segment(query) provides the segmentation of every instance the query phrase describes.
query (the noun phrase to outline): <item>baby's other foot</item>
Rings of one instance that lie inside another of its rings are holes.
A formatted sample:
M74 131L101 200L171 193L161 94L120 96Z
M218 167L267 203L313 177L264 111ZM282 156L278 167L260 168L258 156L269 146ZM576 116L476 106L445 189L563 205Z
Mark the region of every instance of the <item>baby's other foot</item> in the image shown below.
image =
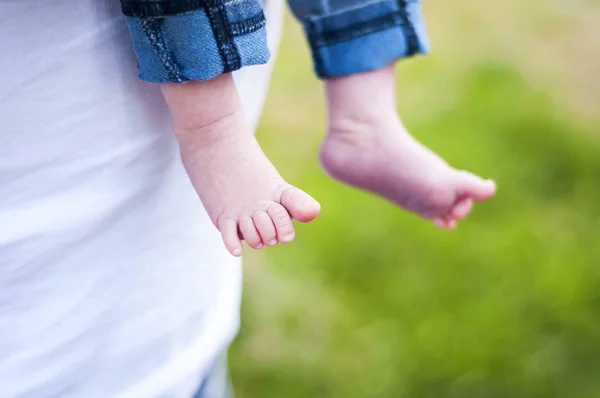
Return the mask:
M379 195L406 209L433 221L440 228L454 229L458 220L462 219L468 215L475 201L483 201L493 196L496 190L495 182L489 180L485 180L468 172L454 169L434 153L414 139L405 129L398 118L392 117L377 122L365 123L354 120L332 123L321 150L321 162L325 170L333 177L343 182Z
M326 80L325 84L327 95L329 122L328 134L321 149L321 162L327 172L338 180L381 196L406 209L433 221L438 226L453 230L457 221L467 216L473 206L473 202L486 200L495 194L496 187L493 181L482 179L470 173L452 168L438 156L413 138L405 129L397 114L394 66L391 64L377 70L349 75L339 78Z
M286 183L262 151L257 141L248 130L242 115L237 114L192 134L185 134L188 139L182 141L181 149L183 162L194 186L206 210L219 231L228 250L236 257L242 254L242 240L255 249L293 241L295 234L292 218L302 222L309 222L319 215L320 204L304 192Z

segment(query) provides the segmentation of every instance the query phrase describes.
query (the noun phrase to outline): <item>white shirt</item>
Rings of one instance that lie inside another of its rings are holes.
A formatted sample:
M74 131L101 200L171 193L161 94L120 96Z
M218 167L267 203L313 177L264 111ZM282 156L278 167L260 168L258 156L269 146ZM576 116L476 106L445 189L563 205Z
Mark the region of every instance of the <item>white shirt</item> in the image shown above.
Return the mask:
M0 395L4 397L141 397L190 397L214 360L225 350L238 329L241 282L241 264L226 252L219 235L202 208L181 164L168 113L157 86L137 81L136 65L118 0L0 0L0 181ZM271 66L245 69L235 77L251 123L257 123ZM280 4L271 4L270 33L278 34Z

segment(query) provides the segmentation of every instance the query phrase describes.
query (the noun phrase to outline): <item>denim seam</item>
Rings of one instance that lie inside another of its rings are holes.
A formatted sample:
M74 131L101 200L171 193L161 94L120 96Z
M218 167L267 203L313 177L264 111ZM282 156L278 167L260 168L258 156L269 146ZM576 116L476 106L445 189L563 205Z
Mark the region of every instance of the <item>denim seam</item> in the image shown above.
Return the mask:
M371 20L353 25L340 30L320 32L316 28L316 21L310 21L313 22L309 26L309 34L313 47L318 48L332 45L348 41L374 33L396 27L401 27L407 40L407 55L414 55L419 49L418 38L415 30L409 19L405 8L376 18Z
M313 35L312 40L315 47L321 47L328 46L348 41L367 35L402 25L403 23L399 12L394 12L392 13L386 14L363 23L352 25L346 28L340 30L323 32Z
M182 77L179 67L173 58L168 52L166 43L160 29L162 19L150 18L143 18L141 22L143 30L156 53L161 61L167 72L170 81L183 82L187 80Z
M231 31L233 36L237 37L252 33L257 31L266 26L266 21L264 13L262 11L255 16L245 20L231 23Z
M312 35L312 32L317 32L317 24L316 20L308 20L306 27L307 34L309 38L309 42L312 50L313 58L316 71L319 76L325 75L321 72L324 70L324 61L322 55L320 51L320 47L316 45L316 41Z
M420 46L419 41L416 30L412 22L409 17L408 10L408 0L397 0L401 11L400 16L403 22L402 25L407 44L407 55L410 56L416 54L419 50Z
M202 9L205 3L205 0L180 0L176 1L170 0L160 0L148 2L144 2L132 0L121 0L122 8L124 15L132 17L162 17L172 15L178 15Z
M241 68L241 58L234 41L234 35L232 30L232 26L229 21L227 15L227 11L222 0L204 0L204 10L209 19L218 47L222 59L224 64L224 73L232 72Z

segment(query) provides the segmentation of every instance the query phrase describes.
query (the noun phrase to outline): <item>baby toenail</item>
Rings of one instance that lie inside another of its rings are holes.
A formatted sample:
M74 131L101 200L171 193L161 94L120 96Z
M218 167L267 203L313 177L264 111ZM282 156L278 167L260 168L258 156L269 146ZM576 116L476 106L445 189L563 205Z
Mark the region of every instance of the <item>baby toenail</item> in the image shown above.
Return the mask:
M277 240L272 240L267 243L269 246L273 246L277 244Z

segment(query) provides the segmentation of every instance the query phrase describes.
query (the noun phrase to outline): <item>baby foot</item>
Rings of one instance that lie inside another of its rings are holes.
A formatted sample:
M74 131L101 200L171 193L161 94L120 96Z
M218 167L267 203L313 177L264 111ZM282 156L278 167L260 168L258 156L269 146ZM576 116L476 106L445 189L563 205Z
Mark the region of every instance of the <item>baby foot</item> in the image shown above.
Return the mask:
M215 226L219 229L226 247L235 257L242 254L242 239L255 249L293 241L295 235L292 218L302 222L309 222L317 216L321 206L309 195L285 182L263 152L254 137L248 130L242 115L236 114L207 127L200 131L184 135L190 139L180 141L183 162L194 186Z
M349 120L332 123L321 150L321 162L325 170L333 177L343 182L379 195L406 209L433 221L440 228L454 229L458 220L462 219L468 215L475 201L483 201L493 196L497 188L492 180L484 180L468 172L454 169L434 153L414 139L405 129L397 117L389 117L373 123L365 123Z

